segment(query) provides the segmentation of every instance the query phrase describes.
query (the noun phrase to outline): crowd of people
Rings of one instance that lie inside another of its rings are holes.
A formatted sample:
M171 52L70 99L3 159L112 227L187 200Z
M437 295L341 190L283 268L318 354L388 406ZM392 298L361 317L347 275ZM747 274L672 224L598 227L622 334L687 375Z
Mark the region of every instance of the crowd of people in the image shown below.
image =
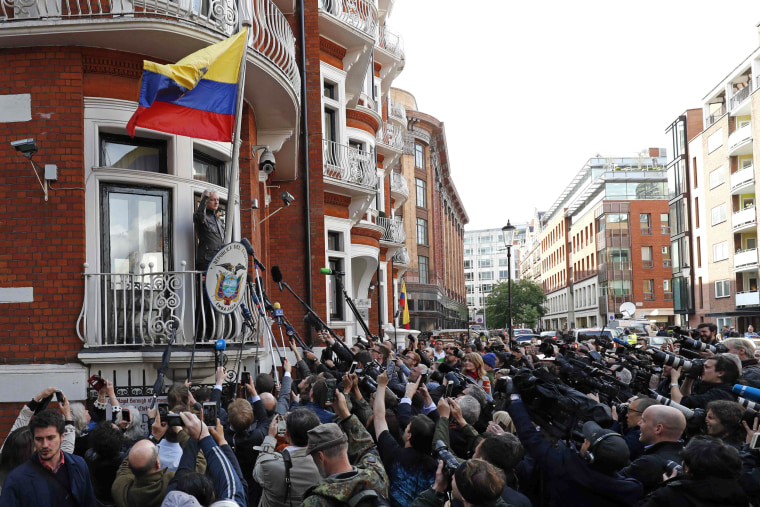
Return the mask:
M750 404L737 402L733 384L759 387L760 371L752 340L731 337L719 344L715 325L703 324L693 335L707 348L700 351L702 366L696 379L694 366L670 365L664 355L680 353L678 340L659 356L642 341L612 346L601 338L577 341L568 335L518 343L503 336L463 336L450 342L412 338L404 349L379 340L361 341L350 348L326 333L319 333L325 346L320 354L291 345L295 364L284 361L280 382L265 372L251 377L243 385L226 386L227 372L220 366L213 387L194 388L189 382L172 385L167 394L168 410L150 409L146 435L138 409L120 406L112 384L105 380L96 401L73 404L54 386L39 393L21 411L0 452L0 507L21 505L84 506L337 506L391 505L395 507L474 506L760 505L760 420ZM651 390L640 387L641 372L659 372L646 380ZM209 403L215 407L216 420L208 418ZM567 369L588 374L582 381Z

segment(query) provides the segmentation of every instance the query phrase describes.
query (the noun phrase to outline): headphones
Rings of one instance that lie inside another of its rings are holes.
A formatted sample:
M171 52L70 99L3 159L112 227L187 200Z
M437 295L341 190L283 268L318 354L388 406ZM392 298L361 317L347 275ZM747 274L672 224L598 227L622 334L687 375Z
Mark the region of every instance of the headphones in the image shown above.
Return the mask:
M614 436L618 436L622 438L622 435L615 433L608 433L603 435L598 438L589 446L589 450L584 453L582 457L588 464L593 464L595 459L594 455L591 449L595 448L601 441L608 437Z

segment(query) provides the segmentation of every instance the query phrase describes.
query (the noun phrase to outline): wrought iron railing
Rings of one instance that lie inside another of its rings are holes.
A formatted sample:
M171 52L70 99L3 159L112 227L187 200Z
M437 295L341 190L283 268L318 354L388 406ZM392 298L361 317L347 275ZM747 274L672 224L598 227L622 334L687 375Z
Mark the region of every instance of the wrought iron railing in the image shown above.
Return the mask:
M377 31L378 23L378 14L374 2L370 0L320 0L320 9L346 24L360 31L374 39Z
M386 25L380 25L379 30L377 46L391 54L398 59L403 60L405 59L403 40L400 35L397 34L388 29Z
M390 218L379 216L376 223L384 228L384 231L380 239L382 241L400 244L404 243L406 238L403 226L403 222L401 218Z
M255 342L259 336L243 327L240 309L228 315L217 314L211 308L202 288L204 273L197 271L184 271L185 261L180 271L154 272L152 263L148 266L141 264L139 273L84 273L84 301L77 323L77 333L80 339L89 346L149 346L167 343L171 337L173 325L177 325L176 344L191 344L195 335L198 343L211 343L220 338L231 341ZM244 303L254 311L249 294L245 290Z
M189 25L203 28L227 37L238 30L238 4L231 0L98 0L82 1L78 0L60 1L38 0L1 0L0 5L0 24L34 20L48 20L55 21L97 19L154 18L164 20L176 20ZM270 0L252 0L253 20L250 48L276 66L290 82L296 93L300 90L300 76L296 62L295 38L289 23L277 6Z
M389 115L392 119L396 119L400 121L405 124L407 123L406 113L406 109L403 103L388 98L388 105Z
M349 146L339 144L323 138L323 172L324 176L332 179L355 184L368 188L375 189L378 179L375 161L372 153Z
M396 124L384 122L377 134L377 142L390 147L399 151L404 151L404 129Z
M408 184L406 180L402 174L394 172L391 172L391 191L406 196L404 197L409 197L409 191Z

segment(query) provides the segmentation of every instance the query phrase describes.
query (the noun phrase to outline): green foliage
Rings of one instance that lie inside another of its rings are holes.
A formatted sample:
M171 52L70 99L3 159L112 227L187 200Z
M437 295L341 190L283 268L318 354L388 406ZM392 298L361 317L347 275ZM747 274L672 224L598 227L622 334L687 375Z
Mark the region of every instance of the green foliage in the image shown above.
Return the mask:
M512 315L513 327L519 327L523 325L530 328L536 328L547 311L544 305L546 298L540 285L529 280L524 279L517 282L513 282L511 290L512 300ZM508 282L503 282L494 286L486 301L486 321L489 328L507 328L508 308Z

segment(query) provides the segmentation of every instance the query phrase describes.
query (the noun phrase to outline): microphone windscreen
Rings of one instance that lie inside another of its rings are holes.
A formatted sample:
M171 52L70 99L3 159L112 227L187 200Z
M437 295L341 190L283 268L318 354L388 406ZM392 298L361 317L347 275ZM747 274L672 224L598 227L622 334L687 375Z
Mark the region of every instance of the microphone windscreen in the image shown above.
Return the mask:
M271 272L272 278L275 283L280 283L283 279L282 273L281 272L279 266L272 266L271 268Z
M254 250L250 242L247 238L241 238L240 242L245 248L249 256L254 256L255 254Z

